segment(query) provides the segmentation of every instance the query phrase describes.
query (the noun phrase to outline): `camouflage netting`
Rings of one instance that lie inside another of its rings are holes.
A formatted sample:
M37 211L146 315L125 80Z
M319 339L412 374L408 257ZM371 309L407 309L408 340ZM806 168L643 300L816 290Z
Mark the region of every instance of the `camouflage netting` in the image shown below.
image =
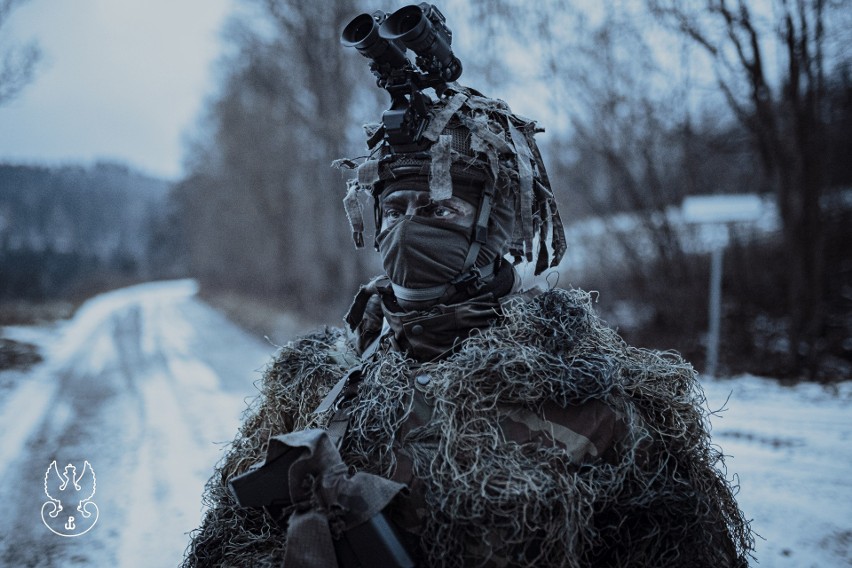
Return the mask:
M441 362L425 364L417 372L428 371L433 378L428 395L435 404L434 421L404 439L418 477L425 481L428 510L422 534L422 552L432 566L472 566L503 557L518 566L733 566L732 555L743 561L753 548L753 536L734 499L719 449L711 445L704 398L692 367L674 353L630 348L594 314L589 294L579 291L553 290L530 301L509 301L500 322L467 340L460 352ZM262 392L246 416L242 429L206 487L205 502L210 509L188 548L184 566L281 566L286 532L260 512L238 508L227 491L226 480L264 457L268 435L322 425L324 418L309 414L351 363L341 330L326 329L284 347L263 377ZM506 404L536 409L547 400L570 405L598 399L617 412L627 424L627 436L617 445L618 459L577 466L558 448L506 442L497 423ZM415 362L393 351L367 365L352 418L350 436L341 451L345 462L356 469L389 476L396 465L391 445L410 409Z

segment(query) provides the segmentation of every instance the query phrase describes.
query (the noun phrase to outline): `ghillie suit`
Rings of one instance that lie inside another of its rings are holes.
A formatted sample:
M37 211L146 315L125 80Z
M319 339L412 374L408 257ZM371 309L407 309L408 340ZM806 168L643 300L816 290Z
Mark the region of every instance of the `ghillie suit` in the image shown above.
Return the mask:
M390 517L420 538L416 553L420 564L429 566L746 566L746 556L754 546L749 526L736 505L731 487L718 467L723 466L722 455L710 442L704 398L693 369L676 354L629 347L594 314L589 294L577 291L551 290L529 300L508 296L495 323L465 340L455 354L436 362L420 364L385 344L364 368L364 375L353 400L350 430L340 451L344 460L353 469L390 477L410 469L417 481L410 494L389 506ZM203 526L194 533L184 566L281 566L287 531L262 511L239 508L227 490L226 480L264 458L269 435L324 425L329 417L311 413L325 394L352 363L353 354L339 329L326 329L282 347L263 379L260 395L248 412L239 434L206 487L205 503L209 507ZM566 409L587 421L610 412L618 418L607 442L554 431L552 424L544 420L553 409ZM432 419L419 424L415 416L426 402ZM524 436L510 431L520 423L528 427ZM537 428L541 424L551 424L550 434Z

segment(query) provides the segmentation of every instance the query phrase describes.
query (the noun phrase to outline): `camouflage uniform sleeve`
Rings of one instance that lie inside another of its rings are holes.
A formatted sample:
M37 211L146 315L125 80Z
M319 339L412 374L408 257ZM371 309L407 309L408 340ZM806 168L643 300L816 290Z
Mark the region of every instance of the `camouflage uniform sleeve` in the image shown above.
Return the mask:
M533 443L548 447L558 447L570 454L572 462L577 464L593 462L600 459L612 462L616 460L614 444L625 435L626 428L622 419L608 406L601 401L591 400L586 402L564 407L552 401L545 402L538 411L518 406L504 408L500 426L507 440L522 444Z

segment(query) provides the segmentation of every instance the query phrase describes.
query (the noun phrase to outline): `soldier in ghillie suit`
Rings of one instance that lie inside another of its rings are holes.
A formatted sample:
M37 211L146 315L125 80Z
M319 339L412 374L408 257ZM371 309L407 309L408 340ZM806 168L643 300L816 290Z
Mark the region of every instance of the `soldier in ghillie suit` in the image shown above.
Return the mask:
M386 273L360 289L342 329L324 329L281 347L264 375L260 395L246 414L241 430L206 487L207 513L187 550L184 566L421 566L720 567L745 566L754 541L725 477L721 452L711 444L705 401L693 368L674 353L632 348L596 316L589 293L578 290L524 291L512 261L534 263L536 274L557 263L566 249L561 223L535 138L536 124L513 114L506 104L455 84L459 71L415 73L414 66L365 43L386 19L378 14L358 16L344 33L344 40L374 59L374 71L395 98L381 123L368 127L370 155L363 160L340 160L337 166L354 169L345 203L357 244L364 243L360 192L373 196L377 245ZM415 7L435 29L443 23L425 4ZM436 73L435 96L425 96L424 86ZM392 89L403 79L409 83L403 97ZM392 33L381 34L394 47ZM446 69L458 60L444 58Z

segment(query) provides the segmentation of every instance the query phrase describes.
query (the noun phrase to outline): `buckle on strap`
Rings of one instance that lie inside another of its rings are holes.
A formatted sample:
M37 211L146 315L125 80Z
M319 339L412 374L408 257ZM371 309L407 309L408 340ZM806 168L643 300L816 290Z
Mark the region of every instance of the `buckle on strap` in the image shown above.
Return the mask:
M456 277L456 278L451 281L451 284L456 285L465 285L488 277L495 273L495 263L492 263L483 267L474 267L465 273Z

